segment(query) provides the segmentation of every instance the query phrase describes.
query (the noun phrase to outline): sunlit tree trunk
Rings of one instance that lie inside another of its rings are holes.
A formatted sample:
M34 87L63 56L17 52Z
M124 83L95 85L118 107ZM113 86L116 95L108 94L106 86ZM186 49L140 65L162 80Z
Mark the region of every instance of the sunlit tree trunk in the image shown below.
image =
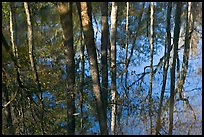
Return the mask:
M129 18L129 2L127 2L127 6L126 15L126 55L125 59L126 63L124 64L127 64L128 52L128 43L129 35L128 31L129 21L128 16ZM125 75L125 86L127 89L127 85L128 83L127 84L128 74L128 68L127 71Z
M180 17L181 19L181 14L182 4L183 3L180 2L176 3L175 18L174 36L173 39L173 54L172 61L170 69L171 78L170 85L170 100L169 117L169 133L167 134L172 135L173 125L173 114L174 104L175 88L175 72L176 60L178 55L177 51L178 53L178 45L180 29L181 20Z
M108 2L102 2L101 5L102 22L102 29L101 44L101 48L102 54L101 58L102 68L102 94L103 102L105 109L105 115L107 118L107 107L108 91L108 64L107 59L108 49L109 39L109 35L108 18Z
M161 120L162 108L164 96L166 86L167 74L169 64L169 60L171 45L171 35L170 30L171 32L170 24L170 20L172 7L172 3L170 2L168 2L167 16L166 29L166 43L167 47L165 46L165 50L164 54L166 55L164 63L163 72L163 81L161 93L160 98L160 100L158 114L156 128L156 135L158 135L161 127ZM167 51L166 49L167 48Z
M35 82L37 82L38 90L40 94L41 108L41 115L40 113L41 117L40 119L41 123L41 131L43 136L45 134L44 119L44 105L43 101L42 92L41 86L38 74L36 66L34 59L33 46L33 34L31 21L30 10L29 4L26 2L24 2L24 7L26 15L27 22L28 28L28 36L27 34L28 38L29 52L30 63L31 61L31 67L34 72Z
M10 28L11 38L11 42L13 54L16 58L18 58L17 47L17 43L16 45L17 41L17 30L16 15L15 8L15 4L14 2L10 2Z
M80 3L81 9L81 16L82 20L83 32L85 40L85 43L87 47L87 50L89 59L91 75L92 75L93 90L96 101L98 118L99 118L100 134L108 134L107 124L106 120L107 121L105 114L105 110L104 105L102 101L101 91L99 78L99 74L97 58L96 49L94 41L94 34L92 24L92 19L91 15L92 11L91 3L83 2Z
M63 35L66 60L66 65L67 79L66 77L67 83L67 134L70 135L74 135L75 133L75 116L73 115L75 111L75 64L74 57L73 38L73 32L72 13L72 3L70 2L63 2L58 4L58 11L60 15L60 19L63 31Z
M14 2L10 2L10 26L11 40L12 52L13 56L15 59L14 63L17 75L17 80L20 87L23 87L23 85L20 75L19 61L18 57L17 44L17 29L16 14L16 9L15 4Z
M111 116L111 134L113 135L115 134L116 124L116 95L117 91L116 86L116 39L117 23L117 12L118 6L116 2L112 2L111 19L111 38L110 42L111 46L111 67L110 65L111 73L111 89L112 101L112 105L111 109L112 107Z
M154 33L153 35L154 31L153 33L154 29L153 31L154 23L154 2L151 2L151 6L150 19L150 81L149 96L149 108L150 124L150 134L152 135L153 130L152 121L152 87L153 71L153 61L154 45Z

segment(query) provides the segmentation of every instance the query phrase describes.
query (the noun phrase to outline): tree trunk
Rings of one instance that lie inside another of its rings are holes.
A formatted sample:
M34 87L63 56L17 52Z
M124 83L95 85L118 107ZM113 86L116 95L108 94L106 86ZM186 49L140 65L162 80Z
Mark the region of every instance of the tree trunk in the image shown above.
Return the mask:
M37 82L38 89L40 94L41 110L41 125L42 135L46 134L45 133L44 120L44 105L43 101L42 92L41 86L38 74L36 66L34 59L33 46L33 40L32 27L30 13L30 8L28 3L26 2L24 2L24 5L26 16L28 28L28 40L29 50L29 54L31 65L31 67L35 74L34 73L35 81L36 82Z
M81 112L80 127L81 129L80 134L83 135L84 133L84 129L82 128L84 128L83 107L83 95L84 79L84 66L85 66L84 62L85 64L84 59L84 49L83 38L84 40L83 33L82 23L81 16L81 10L80 3L78 2L76 3L79 16L80 24L80 45L81 43L80 52L81 66L80 81L80 114Z
M74 135L75 133L75 116L73 115L75 112L75 64L74 57L73 38L73 32L72 13L72 3L70 2L63 2L59 4L58 5L58 11L60 15L60 19L63 31L64 46L65 50L66 62L67 67L66 65L67 79L66 77L67 83L67 134L70 135Z
M10 3L10 28L11 38L12 52L13 56L15 59L14 63L17 75L17 80L20 87L23 87L23 85L20 75L19 61L18 57L17 46L17 25L16 18L16 14L15 9L16 11L15 3L11 2Z
M81 118L81 122L80 126L82 131L81 132L82 135L83 133L84 122L83 117L83 94L84 80L84 65L85 67L84 60L84 44L82 44L82 38L83 40L82 34L83 36L82 31L83 30L80 31L81 35L80 33L81 37L81 43L80 41L81 45L80 50L81 51L80 55L81 59L81 67L80 82L80 104Z
M180 21L181 15L182 4L183 3L180 2L176 3L175 20L174 36L173 39L173 56L170 71L171 76L170 89L170 100L169 117L169 133L167 134L172 135L173 125L173 115L174 103L175 87L175 68L177 56L178 46L179 37L181 20Z
M94 41L94 34L92 24L92 19L91 14L92 10L91 7L91 3L83 2L80 3L81 7L81 14L83 30L85 41L86 47L87 45L87 50L89 59L90 69L92 77L93 89L94 94L96 101L97 108L97 112L99 120L100 130L101 134L108 134L107 124L107 120L105 114L105 110L104 105L102 101L100 85L99 76L98 64L97 60L96 49Z
M188 70L188 62L189 58L190 46L190 41L192 32L188 32L191 31L192 31L193 27L192 13L190 12L192 12L191 7L191 2L188 2L187 10L186 21L186 29L185 38L184 47L183 60L181 74L180 80L177 81L178 85L178 98L181 99L182 97L182 92L183 86L185 82L186 76L186 74Z
M152 123L152 87L153 71L153 59L154 45L153 46L154 42L154 36L153 32L154 22L154 2L151 2L151 6L150 19L150 82L149 97L149 108L150 124L150 134L152 135L153 128Z
M116 39L117 23L117 12L118 6L116 2L112 2L111 19L111 42L110 40L111 46L111 69L110 67L111 71L111 90L112 100L112 104L111 121L111 134L113 135L115 134L116 120L116 91L117 93L116 84Z
M158 114L157 120L156 131L156 135L158 135L161 128L161 121L162 109L164 96L166 85L167 73L169 64L169 60L171 45L171 35L170 30L171 32L170 25L170 20L172 7L172 3L170 1L168 4L167 14L166 35L166 41L167 49L167 53L166 52L166 45L165 48L165 54L164 52L165 56L167 54L166 58L165 58L163 70L163 81L161 93L160 98L160 100Z
M127 72L129 65L130 62L133 55L136 44L135 44L139 33L142 21L142 17L144 9L145 3L145 1L142 6L142 7L141 11L139 15L139 19L137 20L139 20L138 25L136 32L137 33L133 36L132 40L133 38L133 45L130 52L130 55L127 59L124 70L117 75L118 78L121 74L122 75Z
M108 70L107 57L108 51L109 39L109 35L108 18L108 2L102 2L101 5L102 22L102 29L101 44L101 48L102 54L101 58L102 70L102 96L103 100L102 100L104 105L105 111L105 115L107 120L107 107L108 91Z
M126 15L126 51L125 64L127 64L128 60L127 62L128 54L128 43L129 35L128 30L129 22L128 18L129 14L128 15L129 11L129 2L127 2L127 6ZM128 72L128 67L125 75L125 86L127 89L128 82L127 84Z

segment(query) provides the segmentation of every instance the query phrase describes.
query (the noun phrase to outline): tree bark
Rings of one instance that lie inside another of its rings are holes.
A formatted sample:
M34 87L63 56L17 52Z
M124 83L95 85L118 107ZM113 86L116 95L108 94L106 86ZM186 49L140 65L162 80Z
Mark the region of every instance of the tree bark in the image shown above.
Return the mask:
M101 44L101 48L102 54L101 58L102 68L102 96L103 100L102 100L104 105L105 111L105 115L107 120L107 110L108 88L108 66L107 57L108 51L109 39L109 35L108 18L108 2L102 2L101 5L102 22L102 29Z
M128 18L129 14L129 2L127 2L126 18L126 51L125 64L127 64L128 60L127 61L128 55L128 43L129 35L128 30L129 22ZM128 82L127 84L128 72L128 68L125 75L125 86L127 89Z
M74 135L75 133L75 116L73 115L75 112L75 64L74 57L73 38L73 32L72 13L72 3L70 2L63 2L58 4L58 11L60 15L60 19L63 31L64 46L65 50L66 62L67 67L66 65L67 79L66 77L67 83L67 134L70 135Z
M154 31L153 33L154 29L153 31L154 23L154 2L151 2L150 8L151 6L150 19L150 81L149 96L149 108L150 124L150 134L152 135L153 130L152 121L152 87L153 71L153 61L154 45L154 33L153 35Z
M87 49L89 60L91 74L92 76L93 90L96 101L97 108L97 112L99 120L100 130L101 134L108 134L107 124L107 120L105 114L105 110L104 105L102 101L101 91L99 78L99 74L97 58L96 49L94 41L94 34L92 24L92 19L91 14L92 10L91 7L91 3L83 2L80 3L81 7L81 16L82 20L83 32L85 40L85 43L87 47Z
M14 63L17 75L17 80L19 84L19 85L21 88L23 84L20 76L20 72L19 61L18 57L17 44L17 29L16 14L16 10L15 3L11 2L10 3L10 28L11 38L12 52L13 56L15 59Z
M111 73L111 90L112 100L112 104L111 121L111 134L114 135L115 135L116 121L116 95L117 91L116 86L116 39L117 23L117 12L118 6L116 2L112 2L111 19L111 39L110 43L111 45L111 67L110 65Z
M26 15L27 22L28 28L28 38L29 52L29 56L31 64L31 67L34 72L35 82L37 82L38 90L40 94L41 110L41 131L43 136L45 134L44 119L44 105L43 101L42 92L41 86L38 74L35 61L34 62L35 57L34 59L33 46L33 34L31 21L30 10L29 4L26 2L24 2L24 7Z
M171 32L170 25L170 20L172 7L172 3L170 2L168 2L167 16L166 29L166 41L167 49L166 51L166 47L165 45L165 50L164 54L166 55L167 54L167 56L165 58L163 69L163 81L161 93L160 98L160 100L158 114L157 120L156 131L156 135L158 135L161 128L161 120L162 110L164 95L166 86L167 74L169 63L169 59L171 47L171 35L170 30Z
M84 123L83 108L83 95L84 79L84 64L85 66L84 57L84 47L85 47L83 43L83 38L84 40L83 33L82 23L81 14L81 10L80 3L78 2L76 3L79 16L80 24L80 44L81 44L80 48L80 52L81 66L80 81L80 114L81 112L80 127L81 129L80 134L83 135L84 133Z
M173 125L173 115L174 103L175 87L175 68L178 51L178 45L180 29L181 19L180 20L181 16L181 12L182 6L181 2L177 2L179 3L176 3L175 20L174 34L173 41L173 56L170 71L171 76L170 89L170 100L169 117L169 133L167 134L172 135Z
M193 26L192 14L191 11L192 13L191 4L193 3L189 2L188 3L187 9L186 22L186 28L185 39L184 46L183 61L182 65L181 76L179 80L177 81L178 89L177 87L178 93L178 98L181 99L182 97L182 92L183 86L185 82L186 76L188 69L188 64L190 49L190 42Z

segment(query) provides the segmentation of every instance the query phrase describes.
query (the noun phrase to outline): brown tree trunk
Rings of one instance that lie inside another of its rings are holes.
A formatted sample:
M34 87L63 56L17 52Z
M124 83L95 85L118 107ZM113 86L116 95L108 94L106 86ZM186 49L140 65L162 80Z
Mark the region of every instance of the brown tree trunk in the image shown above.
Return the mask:
M108 18L108 2L102 2L101 5L102 22L102 29L101 44L101 48L102 54L101 58L102 68L102 96L103 100L102 100L104 105L105 111L105 115L107 118L107 107L108 91L108 70L107 57L108 51L109 39L109 35Z
M170 2L168 3L167 16L167 20L166 24L167 22L166 29L166 41L167 49L167 53L166 52L166 45L165 48L165 52L164 54L166 55L167 54L166 58L165 56L165 60L163 70L163 81L161 93L160 98L160 100L158 114L157 120L156 131L156 135L158 135L161 128L161 122L162 108L164 96L164 94L166 86L167 73L169 64L169 60L171 45L171 35L170 30L171 32L170 25L170 20L172 7L172 3Z
M70 2L63 2L59 4L58 5L58 11L60 15L60 19L63 31L64 46L65 50L66 62L67 67L66 68L67 76L66 81L67 79L67 134L70 135L74 135L75 133L75 118L73 114L74 114L75 110L75 64L74 57L73 38L73 32L72 13L72 3Z
M101 134L108 134L107 124L107 120L105 114L105 109L104 105L102 101L101 91L100 87L99 74L97 58L96 49L94 41L94 34L92 24L92 19L91 14L92 10L91 7L91 3L83 2L80 3L81 7L81 14L83 30L85 41L86 47L87 45L87 50L89 59L90 69L92 77L93 89L94 94L96 101L97 108L97 112L99 120L100 130Z
M167 134L172 135L173 125L173 114L174 104L175 88L175 71L176 61L178 54L177 56L178 49L178 45L180 29L181 15L182 4L183 3L180 2L176 3L175 20L174 34L173 41L173 56L172 61L173 59L170 70L171 75L170 90L170 100L169 117L169 133Z

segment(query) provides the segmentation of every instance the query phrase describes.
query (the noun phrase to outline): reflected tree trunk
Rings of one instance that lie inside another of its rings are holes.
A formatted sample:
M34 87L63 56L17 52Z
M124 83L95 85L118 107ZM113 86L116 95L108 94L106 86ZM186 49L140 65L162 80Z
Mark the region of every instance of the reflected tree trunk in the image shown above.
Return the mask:
M181 14L182 4L183 3L179 2L177 4L176 2L175 18L174 36L173 39L173 54L172 61L170 69L171 78L170 85L170 99L169 116L169 133L167 134L172 135L173 127L173 114L174 104L175 88L175 71L176 61L178 54L178 45L180 30L181 18Z
M150 19L150 82L149 95L148 93L149 97L149 108L150 124L150 134L152 135L153 130L152 121L152 87L153 71L153 61L154 45L154 29L153 31L154 25L154 2L151 2L150 8L151 6Z
M83 41L84 38L83 35L82 21L81 16L81 10L80 3L78 2L76 2L78 12L79 16L80 24L80 45L81 43L80 48L80 52L81 66L80 81L80 88L79 86L80 90L80 114L81 112L80 127L81 129L80 134L83 135L84 133L84 121L83 106L83 97L84 81L84 68L85 64L84 57L84 46L85 48Z
M39 79L39 75L38 74L36 65L33 51L33 30L31 22L30 9L29 4L28 2L24 2L24 7L26 15L26 17L28 28L28 38L29 52L29 56L31 64L31 69L33 70L34 74L35 82L37 83L37 87L40 94L41 110L41 115L40 113L41 117L40 119L41 123L41 131L42 133L40 134L44 135L45 134L44 119L44 106L42 94L41 84Z
M63 35L66 60L66 65L67 78L66 76L67 84L67 134L70 135L74 135L75 133L75 116L73 115L75 112L75 65L74 56L73 37L73 32L72 13L72 2L63 2L58 4L58 11L60 15L60 19L63 31Z
M99 74L97 58L96 49L94 41L94 34L92 24L92 19L91 15L92 11L91 3L83 2L80 3L81 9L81 15L83 31L84 36L88 54L90 67L91 75L92 76L93 90L96 101L97 112L99 121L100 130L100 134L108 135L107 123L107 120L105 114L105 109L104 105L102 101L101 89L100 87Z
M166 29L166 41L167 49L166 51L166 46L165 47L165 54L164 52L165 56L167 53L167 55L164 62L163 73L163 81L161 93L160 98L160 100L158 114L156 128L156 135L158 135L161 128L161 122L162 110L164 95L166 86L167 74L168 69L169 65L169 60L171 48L171 35L170 20L172 8L172 3L170 2L168 2L167 16Z
M111 92L112 104L111 109L112 107L111 114L111 134L114 135L115 135L116 123L116 96L117 92L116 85L116 39L117 23L117 16L118 4L116 2L112 2L111 19L111 37L110 41L111 47L111 64L110 68L111 72Z
M182 92L183 86L185 82L186 76L188 69L189 54L190 52L190 42L191 36L193 29L193 24L192 13L191 4L192 6L191 2L188 2L187 10L186 21L186 26L185 39L184 46L183 61L182 65L181 76L179 80L177 82L178 87L177 91L178 93L178 97L179 99L182 98Z
M107 58L108 54L109 40L109 35L108 18L108 2L102 2L101 5L102 22L102 29L101 44L101 48L102 54L101 58L102 68L102 96L103 100L102 100L104 105L105 111L105 115L107 120L107 109L108 93L108 63Z
M128 16L129 18L129 2L127 2L126 18L126 53L125 62L126 60L125 64L127 64L128 52L128 43L129 35L128 31L129 21ZM128 74L128 67L125 75L125 86L127 89L128 82L127 84Z

